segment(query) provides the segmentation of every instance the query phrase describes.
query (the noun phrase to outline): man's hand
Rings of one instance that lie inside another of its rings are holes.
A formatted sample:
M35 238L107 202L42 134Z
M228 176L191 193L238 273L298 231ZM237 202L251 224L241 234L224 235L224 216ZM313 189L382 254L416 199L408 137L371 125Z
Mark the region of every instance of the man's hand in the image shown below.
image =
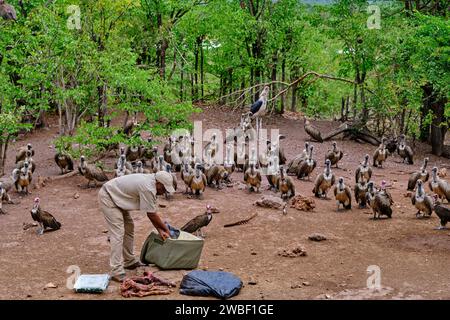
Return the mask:
M147 213L147 215L153 225L157 230L160 236L161 236L164 241L168 238L170 238L170 232L167 227L162 221L158 214L156 213Z
M170 237L169 233L164 230L160 229L157 229L158 232L161 237L164 241L169 238L170 238Z

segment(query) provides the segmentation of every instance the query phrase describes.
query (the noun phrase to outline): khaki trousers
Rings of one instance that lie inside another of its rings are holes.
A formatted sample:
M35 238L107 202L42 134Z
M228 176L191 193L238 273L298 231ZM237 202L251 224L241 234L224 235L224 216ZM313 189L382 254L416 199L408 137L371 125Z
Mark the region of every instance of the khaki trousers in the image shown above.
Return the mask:
M139 261L134 255L134 223L129 212L121 209L115 205L107 191L102 187L99 192L98 197L99 204L107 223L110 237L110 243L111 249L110 258L111 276L122 274L126 274L124 267L130 266Z

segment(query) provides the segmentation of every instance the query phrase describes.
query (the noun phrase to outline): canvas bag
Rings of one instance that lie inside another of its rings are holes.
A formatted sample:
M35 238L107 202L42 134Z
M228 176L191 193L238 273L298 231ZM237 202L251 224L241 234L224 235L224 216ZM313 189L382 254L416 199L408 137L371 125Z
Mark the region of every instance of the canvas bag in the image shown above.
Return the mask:
M181 231L178 239L173 239L169 238L163 241L159 234L152 232L145 241L141 250L140 259L142 263L149 264L154 264L162 269L195 269L198 265L203 247L204 240L197 237L189 233Z

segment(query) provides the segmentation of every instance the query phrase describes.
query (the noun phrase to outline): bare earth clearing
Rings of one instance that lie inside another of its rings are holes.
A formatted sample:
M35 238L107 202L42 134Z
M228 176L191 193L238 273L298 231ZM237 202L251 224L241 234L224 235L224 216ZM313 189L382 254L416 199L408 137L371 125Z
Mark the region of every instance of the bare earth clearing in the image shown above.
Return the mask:
M180 188L173 201L159 200L168 206L160 211L164 219L179 227L193 217L203 212L207 202L219 208L210 225L204 230L207 236L199 268L230 271L242 278L244 287L235 299L354 299L450 299L450 282L447 276L450 264L450 231L435 231L440 222L434 213L430 219L417 219L409 198L404 197L409 173L419 167L424 156L430 156L429 170L435 165L450 168L450 160L429 155L430 147L417 143L415 166L401 165L399 157L389 158L383 169L374 168L374 180L377 184L384 179L393 186L390 190L395 202L392 220L371 221L370 209L336 212L336 201L316 200L316 210L304 213L290 208L286 216L275 210L257 208L252 204L262 195L240 190L236 186L218 191L208 188L203 200L188 199L183 193L185 185L179 180ZM107 273L109 269L109 245L107 241L106 224L97 204L97 189L83 189L78 185L87 183L84 178L78 175L70 178L46 183L45 187L31 190L33 194L23 197L12 191L12 198L19 204L3 206L9 214L0 217L0 263L5 271L0 274L0 299L121 299L118 284L112 282L104 295L76 294L66 288L67 268L72 265L78 265L83 273ZM49 130L40 130L28 135L11 146L7 163L7 173L12 171L16 149L30 141L36 151L34 159L38 166L33 178L59 175L59 170L53 160L54 152L51 142L58 132L54 121ZM345 153L339 169L332 169L338 177L342 175L353 188L354 171L366 153L372 154L375 147L365 144L336 140ZM268 128L278 128L288 137L281 143L289 159L301 151L307 138L301 121L277 117ZM41 197L42 208L52 213L63 225L60 230L37 236L35 227L24 231L21 226L25 222L32 222L30 210L35 196ZM204 113L194 115L196 120L204 120L203 129L218 127L222 129L231 128L239 122L239 114L225 110L204 108ZM144 213L135 213L136 255L152 227ZM370 264L381 267L381 283L383 288L379 293L366 290L367 268ZM316 148L315 157L319 162L312 179L323 170L323 158L331 143L315 144ZM278 251L299 246L306 248L307 256L292 258L278 256ZM162 277L179 283L186 271L160 271L153 267L147 267ZM294 179L297 193L312 197L313 182L305 182ZM228 228L222 226L249 217L257 210L258 216L246 225ZM177 290L172 295L151 297L143 299L202 299L180 295ZM325 133L337 127L340 123L316 122ZM307 237L314 233L321 233L329 239L321 242L311 242ZM242 181L242 173L233 173L233 181ZM267 182L265 178L262 194L274 194L266 190ZM50 281L58 288L44 288ZM105 161L112 168L114 157Z

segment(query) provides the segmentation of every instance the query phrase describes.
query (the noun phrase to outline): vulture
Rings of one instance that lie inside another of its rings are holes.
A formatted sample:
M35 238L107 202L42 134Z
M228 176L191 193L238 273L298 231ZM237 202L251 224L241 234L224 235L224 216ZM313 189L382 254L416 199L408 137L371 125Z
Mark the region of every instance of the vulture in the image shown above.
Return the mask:
M313 154L314 146L311 145L309 150L309 154L301 163L300 161L300 165L298 169L297 177L298 179L302 179L306 177L310 180L310 174L312 173L316 166L316 160L313 159Z
M26 159L27 153L25 152L29 151L31 152L31 156L34 156L34 151L31 144L29 143L28 142L27 146L21 147L18 151L16 155L16 159L15 163L17 163L20 161L22 161ZM1 1L3 0L0 0Z
M314 195L319 198L325 196L323 197L327 198L327 193L330 188L335 184L335 176L331 171L331 163L329 159L328 158L325 162L326 167L323 173L317 176L313 190Z
M245 172L246 170L247 164L249 160L248 154L245 152L245 148L242 149L242 153L238 155L237 145L235 145L234 152L234 162L237 170L240 171Z
M121 168L124 167L131 172L133 171L133 165L132 167L131 163L127 162L126 157L126 155L123 147L122 146L120 151L121 153L118 160L115 165L115 169Z
M261 117L265 115L267 107L267 103L269 90L269 86L265 86L263 90L260 95L259 99L254 103L251 105L249 114L251 119L257 118L256 119L256 127L257 133L262 127L262 121Z
M208 226L212 219L212 207L208 204L206 207L206 211L204 214L197 216L185 224L181 229L181 230L185 232L192 233L197 232L197 236L200 231L200 235L203 239L204 237L202 230L202 228Z
M1 181L0 184L0 214L6 214L2 207L3 202L10 204L14 203L11 200L10 196L8 195L8 191Z
M78 170L81 175L85 177L88 181L87 185L88 189L90 186L90 182L94 180L94 185L96 188L96 182L104 182L109 180L108 178L101 168L98 168L94 165L88 164L86 161L84 156L81 156L80 161L80 165L78 166Z
M393 154L397 148L397 143L398 143L396 138L390 138L388 141L386 138L385 146L389 153L389 154Z
M366 208L366 194L368 189L367 185L367 181L368 181L365 177L362 172L359 172L359 177L357 177L357 181L355 186L354 189L355 200L356 202L359 206L359 208Z
M61 225L50 213L40 208L40 198L35 198L33 207L31 211L31 215L34 221L38 223L40 227L37 232L40 236L43 234L46 228L53 229L51 230L56 230L60 229Z
M192 169L188 163L184 163L183 168L180 173L181 180L185 183L186 189L185 193L188 194L189 192L190 186L189 184L193 173Z
M261 174L259 170L255 168L255 164L252 162L250 162L249 167L245 172L244 176L244 180L247 186L249 191L251 191L255 189L259 194L259 190L261 186Z
M437 167L433 167L432 172L432 178L430 182L429 183L430 190L435 194L443 201L445 197L446 200L447 198L447 202L450 203L450 184L444 180L438 177L437 173L438 169Z
M219 147L219 146L216 135L216 133L213 133L211 139L207 144L204 149L204 153L205 157L209 156L210 155L213 159L218 151Z
M122 157L123 155L126 159L125 149L122 145L119 150L120 150L120 153L119 158L115 164L114 169L117 169L120 165L121 167L121 164L123 160L122 161Z
M13 180L16 189L19 193L19 188L21 192L30 193L28 189L29 185L31 184L32 178L32 173L28 162L25 161L23 167L19 169L17 168L13 170L12 175Z
M144 174L149 174L151 173L150 170L144 168L143 165L142 161L138 161L136 164L136 167L133 171L133 173Z
M228 176L229 178L234 171L235 171L236 167L233 155L231 153L231 147L232 146L228 145L226 147L226 157L224 163L224 167L227 171L228 172Z
M7 193L8 192L12 189L13 185L11 178L6 178L6 177L4 178L0 178L0 183L4 189L5 189Z
M304 129L307 134L315 140L321 143L323 143L323 139L321 135L321 133L318 128L311 124L305 117L304 120Z
M199 196L205 191L207 183L207 179L204 173L200 170L200 166L196 165L195 169L195 173L191 175L188 185L191 190L192 194Z
M125 152L126 160L132 163L138 160L140 156L141 151L140 150L140 146L128 146Z
M407 190L409 191L413 191L415 187L417 182L419 179L423 181L424 182L428 181L429 177L429 174L426 169L429 159L430 158L424 158L424 161L422 166L419 171L413 172L410 176L408 182Z
M446 229L446 225L450 220L450 209L449 205L445 206L438 201L437 196L435 194L434 210L436 214L439 218L440 220L440 226L436 229L440 230L444 230Z
M132 134L134 127L138 125L137 118L137 112L134 112L132 119L130 119L126 122L124 126L123 131L125 135L129 136Z
M163 157L165 162L171 163L172 161L171 157L172 155L172 150L175 148L176 140L175 138L171 136L168 141L164 146L163 151Z
M375 220L380 218L381 215L384 215L391 219L392 216L392 211L391 207L393 204L392 198L390 194L386 189L386 182L382 180L381 189L379 192L374 189L374 184L372 181L368 183L368 190L366 196L367 202L372 209L374 215L373 219Z
M403 162L407 161L405 162L408 164L414 164L414 163L413 159L414 155L412 148L410 146L406 145L405 140L406 140L404 134L400 135L400 141L397 150L398 155L402 158Z
M168 163L164 160L164 156L163 155L159 155L157 163L157 171L165 171L167 167Z
M287 160L286 159L285 153L283 149L279 144L275 142L267 141L267 148L271 155L272 154L278 154L278 163L281 165L285 165ZM285 136L280 134L278 137L278 141L281 140L285 139Z
M17 15L15 9L12 5L5 3L4 0L0 0L0 15L3 19L8 20L12 20L16 21L17 19Z
M210 186L214 183L217 189L222 189L221 184L227 180L228 178L228 173L226 169L223 166L219 165L212 165L209 169L206 174L207 180L208 185Z
M425 216L426 216L430 217L432 213L433 209L433 198L427 195L424 189L423 181L418 179L417 184L417 188L415 193L411 197L411 201L418 211L416 214L416 217L420 217L421 213Z
M368 163L369 161L369 156L367 153L364 158L364 162L358 166L358 167L355 172L355 180L357 184L360 176L364 178L366 182L370 181L372 174L372 169L369 165Z
M288 163L287 168L287 174L290 175L297 175L300 164L300 163L308 158L310 153L309 147L309 143L305 141L305 148L302 153L297 155Z
M32 152L29 150L27 150L25 159L16 163L16 168L21 169L24 165L25 161L26 163L27 161L30 166L31 171L33 174L36 168L36 165L32 158Z
M348 210L351 209L351 200L352 202L351 195L351 191L349 187L344 184L344 179L345 178L341 177L338 180L338 182L334 188L334 193L337 203L337 211L339 211L339 208L341 204L343 205L344 209Z
M153 157L150 161L150 162L149 166L151 170L155 173L157 172L159 165L159 160L158 149L157 147L153 147Z
M278 167L278 163L276 163L277 159L275 158L269 160L269 164L267 168L267 175L266 173L267 180L269 184L269 190L274 190L275 192L280 189L278 189L278 181L280 177Z
M118 162L117 163L117 168L115 169L115 173L114 177L120 177L126 175L128 175L132 173L132 167L130 170L127 166L128 163L126 161L125 155L122 154L120 157Z
M382 141L380 145L376 150L374 153L373 158L373 166L376 167L380 166L382 169L382 163L387 160L388 155L388 151L385 144L386 142L386 138L382 138Z
M267 168L269 165L270 160L273 158L273 153L272 153L270 141L267 141L267 147L265 152L262 152L262 150L260 150L260 153L258 158L259 164L261 168Z
M332 150L328 150L327 154L326 155L326 159L330 160L331 164L332 165L336 165L336 168L338 168L338 162L342 159L343 155L343 151L337 148L337 144L338 143L334 142L332 144Z
M143 147L145 148L141 148L139 157L144 163L144 165L147 160L151 161L156 155L157 157L158 148L156 147L151 148L149 147ZM150 143L152 142L152 138L148 138L148 143Z
M65 174L69 171L73 171L74 169L73 160L72 158L68 153L64 152L59 152L55 154L54 158L55 162L60 169L61 170L61 174Z
M277 188L281 193L281 198L284 199L289 199L295 196L295 187L290 177L286 175L286 171L284 167L280 167L280 176L277 182Z
M176 175L177 174L173 173L172 168L170 164L166 164L165 167L165 171L171 174L173 179L173 185L175 192L177 189L177 184L178 184Z

